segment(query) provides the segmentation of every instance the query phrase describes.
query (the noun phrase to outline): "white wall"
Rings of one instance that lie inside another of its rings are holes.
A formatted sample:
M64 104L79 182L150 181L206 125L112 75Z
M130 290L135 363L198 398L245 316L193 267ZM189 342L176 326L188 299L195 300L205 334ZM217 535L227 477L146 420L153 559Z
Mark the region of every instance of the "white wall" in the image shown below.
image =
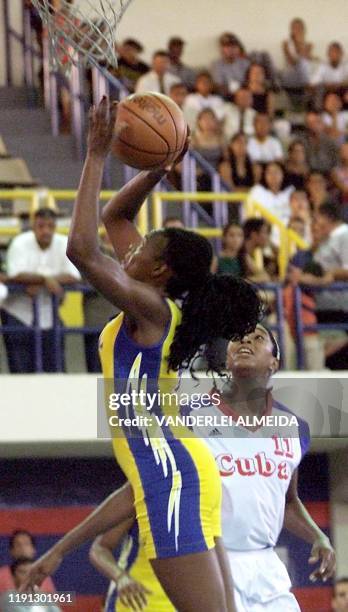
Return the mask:
M296 16L304 18L307 22L309 39L315 43L315 51L320 56L324 56L327 42L336 38L348 47L347 23L348 19L348 0L241 0L165 0L133 0L119 28L119 38L134 37L142 41L146 49L145 58L149 59L153 50L165 46L168 39L173 33L179 35L188 41L185 57L186 62L196 66L209 65L217 53L217 38L222 31L229 30L235 32L246 45L247 50L266 48L274 57L279 66L282 62L280 43L287 34L289 21ZM10 0L14 20L18 22L19 8L23 0ZM3 65L4 57L0 53L0 84L4 73ZM83 5L88 0L80 0Z

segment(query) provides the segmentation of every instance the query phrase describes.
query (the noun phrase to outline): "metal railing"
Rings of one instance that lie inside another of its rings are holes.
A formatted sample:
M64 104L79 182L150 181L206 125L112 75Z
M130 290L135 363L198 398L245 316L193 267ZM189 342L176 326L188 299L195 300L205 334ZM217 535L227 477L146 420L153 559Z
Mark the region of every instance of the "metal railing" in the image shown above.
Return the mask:
M52 314L52 354L56 372L64 372L64 345L63 341L66 335L73 334L79 334L83 336L87 334L100 334L103 328L71 325L62 325L59 316L60 298L51 294ZM22 334L34 337L34 352L33 357L34 369L37 374L43 372L42 334L44 330L40 326L40 313L38 297L32 297L33 317L33 322L31 326L15 325L0 325L0 335L7 334ZM275 303L276 323L269 326L277 333L282 359L281 365L284 367L285 352L284 335L284 319L282 295L282 285L274 283L265 283L258 285L260 291L274 292L275 298ZM85 294L94 293L94 289L81 283L72 284L64 287L66 294L73 292L79 292ZM10 294L16 293L19 294L25 291L23 285L15 284L8 285Z

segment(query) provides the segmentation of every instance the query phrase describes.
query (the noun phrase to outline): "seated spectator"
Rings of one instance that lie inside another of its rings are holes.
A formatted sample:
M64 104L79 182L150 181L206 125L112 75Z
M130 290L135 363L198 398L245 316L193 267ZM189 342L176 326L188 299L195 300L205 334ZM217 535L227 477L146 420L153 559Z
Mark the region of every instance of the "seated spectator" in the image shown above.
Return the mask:
M324 90L339 91L348 83L348 64L343 60L344 53L342 45L338 42L332 42L328 45L327 52L327 57L328 61L320 63L310 79L310 84L313 86L323 86Z
M179 106L182 110L187 96L188 94L187 86L182 83L176 83L170 86L169 97Z
M170 62L168 52L160 50L153 53L151 70L139 78L136 84L136 88L135 89L136 93L141 93L151 91L169 95L170 87L175 83L181 82L179 78L169 72Z
M290 205L290 196L293 189L291 186L283 189L284 173L282 166L277 162L269 162L264 169L262 184L255 185L250 191L249 198L251 202L255 202L261 205L285 225L287 225L291 216ZM279 229L274 226L272 230L272 241L275 245L279 246Z
M316 222L313 222L311 230L312 240L310 248L304 250L300 250L290 259L287 277L287 284L283 292L285 314L290 330L293 339L296 341L295 300L294 287L299 284L305 285L302 295L302 305L301 314L302 320L305 325L315 325L318 323L315 310L316 309L314 292L310 290L310 287L323 287L329 285L332 281L332 276L329 274L325 274L322 268L314 262L314 254L318 247L322 239ZM318 332L313 330L304 332L305 366L307 370L320 370L324 368L325 359L323 343Z
M328 203L322 205L317 212L316 219L323 240L314 254L314 261L321 265L325 273L331 274L333 281L343 282L347 283L347 291L338 292L329 290L316 294L317 315L319 323L347 323L348 319L348 225L341 220L341 206ZM348 369L348 344L327 359L327 366L333 369Z
M344 576L335 580L333 596L331 604L333 612L346 612L348 609L348 576Z
M337 163L338 159L338 150L336 144L325 132L325 127L320 114L314 111L308 111L305 119L306 131L301 139L305 148L307 160L312 171L326 174L330 173L333 168Z
M340 200L344 206L343 211L344 220L348 221L348 143L341 144L339 155L339 163L333 170L331 176L333 182L336 187L339 191L340 196Z
M34 372L34 354L35 342L34 331L30 329L33 324L33 312L32 297L37 296L38 304L39 325L42 330L42 359L44 372L52 372L56 371L54 344L54 338L51 295L63 300L64 294L63 284L75 284L80 278L79 272L66 256L67 238L56 233L56 215L51 209L45 208L39 210L35 213L32 231L27 231L15 237L9 247L7 255L7 272L9 281L23 285L23 293L10 293L2 306L2 321L4 325L18 326L18 333L4 333L4 340L6 348L9 368L11 373L27 373Z
M246 136L242 133L237 133L232 138L228 146L226 155L227 159L222 162L219 167L219 171L223 179L232 190L244 191L250 189L254 184L255 178L253 165L247 153L247 143Z
M301 217L291 216L287 227L298 234L298 235L304 239L307 237L305 235L306 231L306 225L304 219Z
M302 190L305 188L306 180L309 174L309 166L306 159L306 154L304 145L301 140L294 140L290 145L288 149L288 155L285 164L285 181L286 185L291 185L298 190Z
M244 81L246 73L250 63L245 54L243 46L237 37L233 33L226 32L220 36L219 41L221 58L215 61L212 66L212 72L213 78L219 88L220 95L227 96L231 93L233 93L241 86Z
M274 113L274 97L267 84L265 71L263 66L259 64L254 63L250 65L246 74L244 85L250 92L252 96L252 108L259 113L266 114L270 117L272 117Z
M212 109L207 108L199 112L197 119L196 126L191 135L191 147L202 155L213 167L217 169L219 164L224 156L226 148L226 141L222 129L221 124Z
M116 70L112 70L117 78L123 83L130 93L134 93L138 79L149 71L149 66L140 60L139 56L143 51L143 46L136 40L128 37L118 48L118 65Z
M313 65L313 45L306 40L306 26L304 21L300 18L294 18L290 23L290 29L289 38L283 41L282 47L286 63L286 68L282 74L282 83L285 88L294 89L302 88L308 84Z
M9 542L8 552L12 563L17 560L24 557L32 561L36 555L36 549L33 536L26 530L19 529L12 532ZM13 574L10 565L0 567L0 593L12 590L16 588ZM45 578L40 587L43 592L54 593L56 589L51 577Z
M185 229L185 225L180 217L172 216L167 216L163 221L162 227L164 228L168 228L172 227L173 228Z
M300 218L304 224L305 230L303 236L308 241L311 237L310 231L310 227L312 220L309 201L306 192L303 190L296 190L291 193L289 202L290 204L291 218Z
M30 569L32 565L32 560L25 557L21 557L13 562L10 569L14 584L14 588L8 591L1 596L0 606L1 608L1 612L37 612L38 608L42 612L61 612L61 609L55 605L51 604L45 604L40 602L40 605L13 601L11 595L18 593L22 593L25 583L29 576ZM35 592L42 593L42 587L39 588Z
M240 88L235 93L233 97L233 103L226 102L225 107L224 132L227 138L230 138L238 133L243 133L249 136L254 135L254 120L256 112L252 107L252 94L247 88Z
M250 138L248 144L248 153L252 161L263 164L273 161L281 161L283 157L283 150L280 141L276 138L270 135L271 129L271 123L267 114L258 113L255 117L254 122L255 135Z
M214 259L212 266L212 272L227 273L237 277L248 278L256 282L262 282L267 276L259 271L251 256L246 252L244 244L244 234L243 229L237 222L231 222L223 228L222 241L222 245L223 249L218 257Z
M274 264L271 259L266 257L264 253L270 250L270 240L271 228L265 219L259 218L250 218L243 224L244 238L244 247L246 252L253 264L255 271L253 275L253 280L256 282L265 282L269 281L271 277L267 270L268 263ZM258 257L258 253L262 253L262 258Z
M348 112L342 110L343 104L341 97L337 94L333 92L328 92L324 98L324 112L322 113L322 117L327 135L335 141L339 145L344 141L348 131Z
M195 126L199 112L207 108L212 109L220 121L224 118L224 102L220 96L213 94L214 88L214 84L210 73L206 71L202 71L197 76L195 84L195 92L188 95L185 100L183 106L183 110L187 123L192 130Z
M328 190L328 184L327 180L324 175L319 172L311 172L307 180L306 185L306 189L311 209L314 214L318 210L321 205L327 202L330 196Z
M179 37L172 37L168 43L168 51L170 63L169 66L169 71L176 76L177 76L181 83L185 85L189 91L193 91L195 83L196 75L195 71L191 68L185 65L181 60L182 55L185 43L183 39Z

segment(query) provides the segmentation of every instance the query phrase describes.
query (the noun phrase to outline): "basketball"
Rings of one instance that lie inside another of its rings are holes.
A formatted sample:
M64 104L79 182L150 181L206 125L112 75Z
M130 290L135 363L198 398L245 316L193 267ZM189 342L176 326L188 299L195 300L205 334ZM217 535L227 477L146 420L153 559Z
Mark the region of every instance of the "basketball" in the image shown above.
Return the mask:
M187 134L187 126L182 111L173 100L163 94L150 92L142 94L134 94L119 102L116 123L116 128L125 122L128 126L115 138L112 149L114 154L125 164L140 169L150 169L171 164L183 149Z

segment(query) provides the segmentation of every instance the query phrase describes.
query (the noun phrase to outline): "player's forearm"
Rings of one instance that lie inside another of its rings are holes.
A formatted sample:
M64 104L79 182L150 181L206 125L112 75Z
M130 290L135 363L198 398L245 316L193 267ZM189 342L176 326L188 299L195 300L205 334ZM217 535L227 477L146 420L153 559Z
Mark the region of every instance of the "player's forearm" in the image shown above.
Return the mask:
M144 201L158 182L165 176L166 172L163 168L155 171L142 171L124 186L121 189L105 206L102 213L102 218L106 227L121 218L133 221L138 213Z
M133 494L130 486L128 483L112 494L92 513L80 524L63 537L54 547L55 551L62 556L68 554L86 542L105 532L120 523L134 515L133 498Z
M221 538L215 538L215 547L222 576L225 589L226 596L227 610L229 612L236 612L233 583L230 567L227 555Z
M89 558L94 567L107 578L115 581L122 575L123 571L117 564L115 559L111 551L107 548L103 546L97 541L95 541L90 551Z
M286 503L284 521L284 527L293 534L303 540L311 544L320 539L327 540L327 536L325 534L318 526L312 518L299 498L297 497Z
M105 158L101 156L93 154L89 154L86 159L84 166L74 207L68 242L67 253L70 260L77 264L77 268L83 261L94 257L95 253L99 251L98 234L98 226L99 216L98 212L99 204L99 196L101 188Z
M335 281L348 281L348 270L342 269L334 269L332 272Z

